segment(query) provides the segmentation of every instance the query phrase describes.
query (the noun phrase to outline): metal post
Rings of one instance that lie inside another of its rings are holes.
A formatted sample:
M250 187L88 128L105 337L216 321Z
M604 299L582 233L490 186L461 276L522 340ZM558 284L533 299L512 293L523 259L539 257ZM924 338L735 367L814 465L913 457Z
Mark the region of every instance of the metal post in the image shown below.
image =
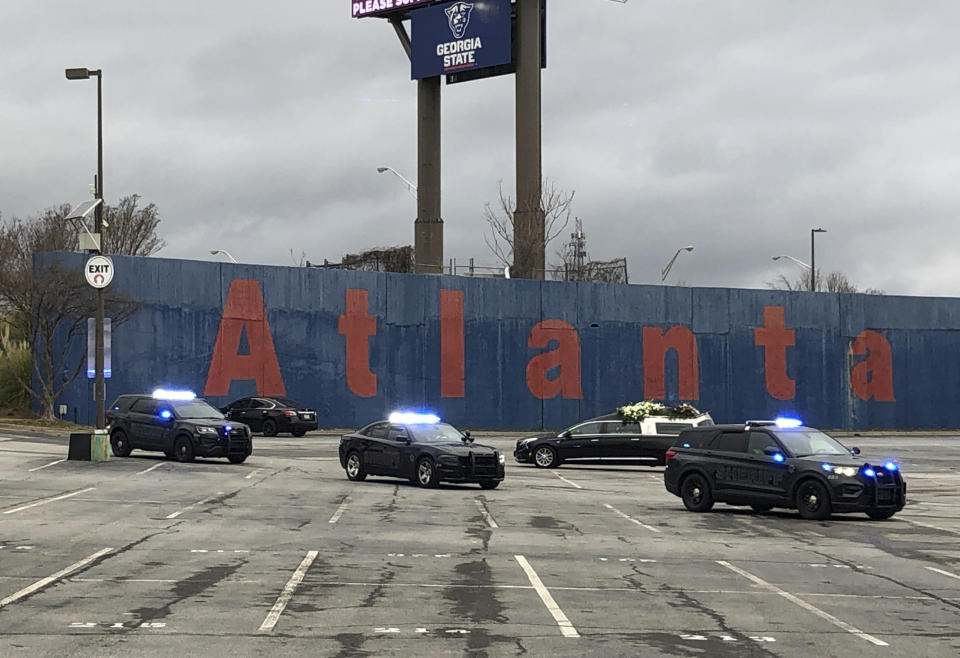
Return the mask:
M441 77L437 76L418 80L418 147L417 214L414 239L415 272L420 273L442 274L443 250L443 221L441 217Z
M514 266L510 273L515 277L545 279L545 220L541 205L542 183L541 128L541 31L540 0L517 0L517 56L515 82L516 106L516 208L514 214Z
M95 391L96 417L96 429L105 429L105 388L104 365L104 288L98 288L97 294L95 353L95 366L96 370ZM98 110L97 114L98 132L97 198L103 200L103 150L102 127L102 69L97 71L97 96ZM100 253L104 252L105 245L104 241L103 202L96 207L96 217L97 231L100 237Z
M816 270L815 265L815 229L811 229L811 262L810 281L809 290L814 292L815 288L815 274Z

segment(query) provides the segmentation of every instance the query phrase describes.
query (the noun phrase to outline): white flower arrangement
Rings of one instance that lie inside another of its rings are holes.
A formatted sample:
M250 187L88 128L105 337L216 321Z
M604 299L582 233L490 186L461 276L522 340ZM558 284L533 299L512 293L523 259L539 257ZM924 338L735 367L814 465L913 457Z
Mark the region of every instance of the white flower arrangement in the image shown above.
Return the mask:
M626 405L617 408L616 413L625 422L639 422L648 417L653 416L678 417L687 418L699 416L701 412L688 403L683 403L670 407L652 400L644 400L634 404Z

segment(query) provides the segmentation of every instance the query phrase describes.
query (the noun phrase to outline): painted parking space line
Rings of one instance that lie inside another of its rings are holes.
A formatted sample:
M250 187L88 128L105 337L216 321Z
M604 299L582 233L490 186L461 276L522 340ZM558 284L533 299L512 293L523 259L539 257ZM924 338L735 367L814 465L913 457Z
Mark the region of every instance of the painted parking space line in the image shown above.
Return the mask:
M152 471L158 468L167 464L167 462L160 462L156 464L147 468L147 469L138 472L134 475L144 474Z
M580 489L584 488L580 485L562 476L554 471L550 471L561 480L574 487Z
M49 467L66 461L65 457L64 459L60 459L38 467L28 469L28 472L34 472L45 469Z
M757 585L777 594L798 606L816 615L847 632L878 646L890 646L886 642L866 633L786 591L756 576L725 561L718 560L717 563L751 581Z
M97 487L89 487L81 490L44 499L8 510L4 511L3 514L11 514L35 507L47 504L68 498L94 490Z
M214 497L207 498L187 506L177 511L166 516L165 519L172 519L176 518L182 514L196 507L203 505L217 499L215 495ZM220 491L222 492L217 492L217 496L223 495L224 492Z
M260 469L256 469L251 472L245 476L244 475L245 479L251 479L262 470Z
M1 600L0 601L0 609L23 598L61 579L65 576L78 570L114 550L111 546L102 549L63 569L34 583L27 587Z
M349 496L344 496L338 507L334 513L331 517L328 522L330 524L336 524L342 516L346 510L349 504L350 500Z
M308 569L318 555L318 551L314 550L308 552L287 583L270 611L262 623L258 630L262 633L267 633L272 632L280 616L289 602L292 598L298 586L302 581Z
M960 580L960 575L955 574L947 571L932 567L926 566L925 568L936 573Z
M484 501L479 498L475 499L475 503L479 511L487 524L491 528L500 528L496 522L493 518L486 506Z
M559 607L556 602L535 571L523 555L515 555L514 557L526 574L531 584L558 625L564 637L575 638L580 637L579 633Z
M604 506L623 518L632 522L652 532L656 533L660 533L661 531L655 527L645 524L638 520L633 518L614 507L610 505L605 503Z
M911 525L922 527L927 529L931 529L952 534L960 534L960 530L951 529L910 519L900 518L899 520Z

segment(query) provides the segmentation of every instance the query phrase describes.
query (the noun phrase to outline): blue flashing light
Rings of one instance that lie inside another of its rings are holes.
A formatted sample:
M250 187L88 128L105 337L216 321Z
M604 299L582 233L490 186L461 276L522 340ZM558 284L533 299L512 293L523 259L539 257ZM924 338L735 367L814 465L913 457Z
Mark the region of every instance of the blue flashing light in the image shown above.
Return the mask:
M785 460L785 456L781 453L776 453L772 455L773 460L778 463L783 463Z
M898 470L898 466L896 462L892 461L888 461L884 464L884 468L889 471L896 471Z
M872 478L876 476L876 473L874 469L868 467L863 470L863 474L868 477Z
M160 418L165 419L169 419L173 416L171 411L167 409L162 409L159 413Z
M782 429L787 429L796 428L802 426L803 424L801 420L796 418L783 417L779 417L775 419L776 426Z
M196 399L196 395L193 391L181 390L155 389L152 394L153 399L176 400L191 400Z
M233 427L229 425L225 425L224 428L225 432L230 432L233 428Z
M389 422L399 424L435 424L440 422L440 417L432 413L404 412L394 412L389 415Z
M692 445L686 442L682 444L682 447L686 448L690 448L691 446Z
M822 469L828 472L832 472L833 470L833 465L828 463L822 463L821 466Z

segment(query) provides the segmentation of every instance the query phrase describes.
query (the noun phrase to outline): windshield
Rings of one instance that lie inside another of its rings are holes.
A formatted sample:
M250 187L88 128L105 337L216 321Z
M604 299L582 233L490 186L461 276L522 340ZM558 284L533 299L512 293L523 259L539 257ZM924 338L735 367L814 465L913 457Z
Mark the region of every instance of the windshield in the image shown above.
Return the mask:
M820 431L807 428L800 428L794 430L780 429L776 431L776 435L788 450L796 457L800 457L812 455L849 455L850 451L833 438Z
M449 424L443 423L436 423L434 424L413 424L407 425L408 430L410 431L414 440L419 442L434 443L460 442L463 436L459 431Z
M221 412L203 400L190 400L188 401L169 401L179 418L186 419L200 419L223 420L225 417Z

